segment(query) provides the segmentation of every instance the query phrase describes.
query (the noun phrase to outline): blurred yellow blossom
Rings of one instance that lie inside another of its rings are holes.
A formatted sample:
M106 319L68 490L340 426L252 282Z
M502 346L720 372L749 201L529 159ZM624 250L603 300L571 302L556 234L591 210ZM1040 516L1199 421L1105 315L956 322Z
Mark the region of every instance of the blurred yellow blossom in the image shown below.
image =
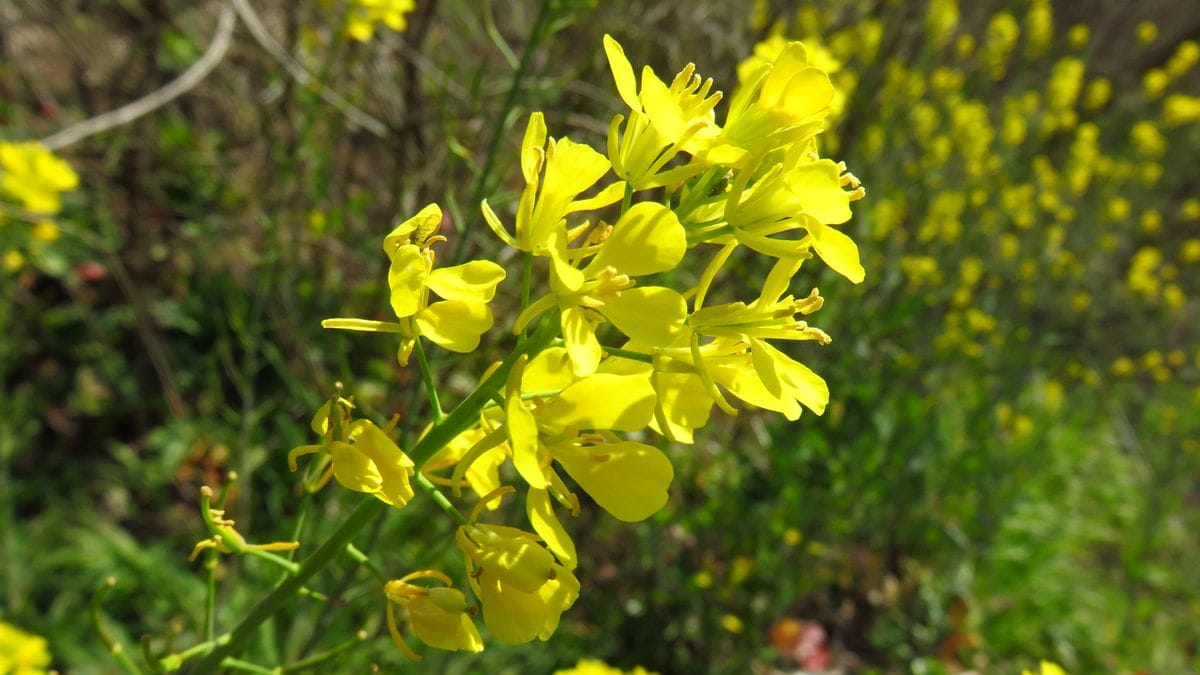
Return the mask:
M37 214L56 214L61 208L60 193L77 189L80 178L66 161L56 156L37 141L15 142L0 141L0 194L18 201L25 210Z
M41 675L46 673L51 661L47 641L43 637L26 632L11 624L0 621L0 673L7 675Z
M1157 25L1150 21L1141 21L1136 25L1135 30L1138 42L1143 45L1147 45L1153 42L1157 39L1159 31Z
M593 659L580 659L574 667L556 670L553 675L658 675L639 666L632 670L626 671L610 666L601 660Z
M407 22L405 15L415 9L415 0L351 0L346 17L346 30L348 35L356 40L364 42L370 40L377 25L382 24L394 31L404 31Z

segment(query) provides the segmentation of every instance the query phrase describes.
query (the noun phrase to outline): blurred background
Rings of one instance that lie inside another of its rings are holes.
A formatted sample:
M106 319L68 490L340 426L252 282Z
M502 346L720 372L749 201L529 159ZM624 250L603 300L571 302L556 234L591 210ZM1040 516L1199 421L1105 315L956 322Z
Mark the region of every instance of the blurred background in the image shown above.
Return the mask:
M634 65L649 64L665 79L692 61L728 95L744 59L785 39L801 39L841 91L821 153L846 163L868 189L846 229L860 245L868 280L856 287L815 265L797 283L818 286L828 302L814 319L835 341L791 351L828 380L830 410L791 424L755 411L713 421L692 446L669 447L677 472L668 507L647 522L629 526L592 507L567 525L580 547L582 595L551 641L468 656L428 651L414 671L548 673L587 657L663 673L810 672L1016 673L1051 659L1071 672L1180 673L1200 671L1200 72L1200 13L1191 1L1098 1L607 2L418 0L402 32L379 24L365 42L346 35L343 2L256 0L253 4L277 55L239 17L214 69L180 97L135 120L56 149L80 177L55 215L30 221L4 197L0 235L0 621L47 639L54 667L73 673L119 672L92 627L87 605L106 576L118 580L101 607L107 629L132 649L145 634L156 654L198 642L204 609L203 569L186 556L204 536L197 491L239 473L228 509L250 541L289 539L303 508L306 540L320 541L358 498L331 488L307 500L285 462L288 449L312 441L307 419L339 380L377 422L401 412L410 439L424 413L416 369L398 369L391 340L320 329L326 316L386 317L386 266L379 238L429 201L447 209L450 242L461 255L494 255L500 248L477 211L482 196L508 214L523 184L515 159L528 112L544 110L551 133L602 147L611 115L622 111L600 43L604 32L618 37ZM165 86L209 52L227 3L183 0L0 0L0 141L41 139ZM311 582L334 600L298 597L250 648L259 663L286 663L368 631L372 637L340 659L339 672L404 669L405 659L388 641L377 583L347 561ZM358 545L394 575L425 566L461 567L449 522L422 499L376 523ZM233 624L278 575L254 559L224 558L217 628ZM497 327L472 359L434 357L449 397L464 395L487 362L500 356L517 300L511 291L496 303ZM754 287L767 268L739 270Z

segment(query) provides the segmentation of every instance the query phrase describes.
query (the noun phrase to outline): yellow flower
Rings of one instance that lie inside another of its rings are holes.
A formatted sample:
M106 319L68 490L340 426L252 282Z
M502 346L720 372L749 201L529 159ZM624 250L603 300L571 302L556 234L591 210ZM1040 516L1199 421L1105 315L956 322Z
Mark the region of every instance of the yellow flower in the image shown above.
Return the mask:
M664 452L650 445L619 439L609 431L635 431L647 427L655 412L655 392L647 376L597 373L574 380L566 371L559 351L548 350L528 365L538 371L545 364L558 363L557 382L573 379L554 396L527 398L546 376L525 379L526 364L520 363L512 371L506 392L505 423L515 468L533 490L551 491L561 502L571 503L568 492L551 465L555 460L587 494L612 515L629 523L646 519L665 505L674 470ZM558 525L546 508L540 511L548 528L535 527L542 536L552 541L550 530ZM572 566L574 556L566 541L557 553Z
M710 163L753 169L770 151L793 145L798 148L808 148L830 112L835 90L826 72L810 65L807 50L801 42L788 42L773 63L763 66L738 88L730 104L725 127L704 155Z
M421 659L405 642L398 628L395 613L397 607L407 609L409 623L414 634L429 646L448 651L481 652L484 647L477 629L468 613L466 600L462 592L451 587L453 582L445 574L432 570L421 570L385 584L384 590L388 601L387 620L389 631L396 645L413 661ZM445 585L432 587L409 583L417 579L432 579Z
M396 416L382 429L367 420L352 420L350 413L352 406L348 400L335 397L322 406L314 416L311 425L314 431L322 436L322 444L300 446L290 451L287 460L292 471L297 470L297 458L311 454L321 454L320 475L312 489L317 490L333 478L348 489L371 494L390 505L402 509L414 495L409 481L414 472L414 463L388 436L400 416Z
M1046 661L1041 661L1038 672L1034 673L1027 669L1022 670L1022 675L1067 675L1063 669L1063 668L1052 662Z
M26 632L9 623L0 621L0 672L9 675L41 675L46 673L51 660L47 642L43 637Z
M854 175L845 172L845 166L825 159L777 165L748 188L746 182L749 172L740 172L733 184L727 199L708 210L699 210L694 218L718 220L715 224L695 230L690 236L700 241L724 244L731 239L761 253L779 258L805 256L813 249L833 269L855 283L860 283L865 277L856 245L851 238L831 225L845 223L851 217L849 203L865 194ZM786 239L773 236L801 228L808 234L800 239ZM718 217L712 212L723 208Z
M526 643L536 638L546 641L557 628L561 614L573 604L579 593L579 583L572 571L556 560L553 553L537 543L537 535L511 527L476 523L481 507L477 506L468 523L458 528L455 537L464 558L471 587L482 604L484 622L497 639L510 644ZM480 504L512 492L512 488L503 488L481 500Z
M415 8L415 0L352 0L346 18L346 31L350 37L361 42L370 40L377 25L381 23L395 31L403 31L406 26L406 14Z
M1163 102L1162 115L1163 122L1167 127L1172 127L1195 123L1200 121L1200 97L1194 97L1181 94L1174 94L1167 97Z
M374 495L382 501L397 508L405 506L414 494L409 480L414 473L414 463L384 431L368 420L356 420L350 426L350 438L352 442L336 441L330 444L333 474L339 483L349 489Z
M1027 57L1032 60L1042 56L1046 51L1053 37L1054 28L1053 21L1053 11L1049 0L1034 0L1027 11L1026 18Z
M526 185L517 207L515 233L510 234L485 199L481 205L485 220L500 239L514 248L550 258L553 269L576 286L583 281L577 276L570 276L565 270L568 238L564 217L572 213L601 208L621 199L626 185L622 182L613 183L592 197L580 199L579 195L593 186L611 167L609 160L587 145L573 142L569 138L547 139L547 131L542 113L536 112L530 116L522 144L521 165Z
M556 670L553 675L658 675L639 666L628 672L611 666L600 660L592 659L580 659L574 667Z
M628 121L621 115L617 115L610 125L608 137L608 154L615 173L638 190L646 189L679 182L705 169L705 164L698 162L689 162L664 171L664 167L681 151L695 154L706 147L719 132L713 110L722 97L721 92L711 92L713 83L711 78L702 81L691 63L680 71L669 86L660 79L648 65L642 69L640 91L633 68L619 43L609 35L604 35L604 48L619 94L631 111ZM620 134L620 124L625 121L624 133Z
M1138 23L1135 29L1136 35L1139 43L1143 45L1147 45L1155 41L1158 36L1158 29L1157 25L1150 21L1143 21Z
M694 311L687 321L692 332L686 353L712 398L722 409L731 414L735 412L716 387L719 383L747 403L783 413L790 421L800 416L802 406L821 414L828 402L829 391L824 380L807 368L768 343L767 339L814 340L826 345L831 339L825 332L795 319L796 314L808 315L820 308L823 300L815 289L807 296L798 300L786 292L791 279L802 263L803 258L781 258L769 273L758 298L752 303L735 302L703 307L704 298L717 272L732 251L732 244L723 249L706 270L697 289ZM701 346L699 339L702 335L716 338Z
M62 208L59 193L76 189L80 180L70 165L36 141L13 143L0 141L0 194L16 199L29 212L44 214L55 214Z
M391 260L388 276L391 307L400 322L389 322L350 318L325 319L322 327L359 331L397 333L402 338L397 354L400 365L407 365L418 337L424 337L450 351L468 353L477 348L482 334L493 326L493 315L487 304L493 299L496 287L505 277L505 271L492 261L478 260L447 268L434 268L435 256L431 246L444 238L432 234L432 224L441 222L442 212L435 203L395 228L384 240L384 249ZM430 290L445 299L439 302L429 303Z
M567 251L570 262L551 270L552 292L530 305L515 321L513 331L519 332L538 315L555 305L560 308L562 333L575 375L584 376L595 372L602 356L602 348L595 334L595 326L606 319L631 339L655 345L667 345L682 330L686 312L686 302L680 294L668 288L655 286L635 287L634 277L658 273L674 268L683 257L687 247L686 232L672 211L658 203L642 202L631 207L612 227L599 227L582 247ZM592 256L585 266L581 264L586 256Z
M959 12L956 0L932 0L929 5L926 17L926 32L934 47L939 49L946 45L956 30L959 18Z

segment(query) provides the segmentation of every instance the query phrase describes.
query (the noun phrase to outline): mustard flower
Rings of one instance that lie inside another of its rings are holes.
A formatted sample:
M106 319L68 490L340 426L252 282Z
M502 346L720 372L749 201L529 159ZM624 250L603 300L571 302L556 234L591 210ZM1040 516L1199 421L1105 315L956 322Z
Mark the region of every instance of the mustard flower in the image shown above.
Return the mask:
M1022 670L1022 675L1066 675L1065 669L1055 663L1044 660L1040 662L1038 671L1035 673L1027 669Z
M573 667L569 668L556 670L554 675L657 675L639 666L632 670L626 671L610 666L604 662L596 659L580 659Z
M453 582L444 574L431 569L414 572L385 584L384 591L388 601L387 620L389 631L395 643L407 657L415 661L421 658L408 645L399 631L395 608L406 608L410 627L414 634L428 646L449 651L481 652L484 647L478 631L469 613L464 593L451 587ZM418 579L433 580L444 585L432 587L410 583Z
M415 9L415 0L351 0L346 19L346 32L352 38L363 43L370 40L378 24L382 24L394 31L401 32L407 27L406 14Z
M1169 96L1164 100L1162 108L1162 119L1165 126L1173 127L1200 122L1200 97L1194 97L1181 94L1174 94Z
M297 459L303 455L320 454L328 461L317 483L317 489L333 478L348 489L369 494L396 508L403 508L414 495L410 481L415 472L415 465L409 456L400 449L389 435L399 417L394 417L383 429L368 420L351 420L348 406L345 402L332 400L319 409L312 423L314 430L323 435L323 444L302 446L292 449L287 458L292 471L297 470Z
M79 177L67 162L56 156L41 144L35 141L13 143L0 141L0 193L17 201L28 211L40 214L55 214L61 209L60 193L77 189L79 182Z
M809 249L814 250L833 269L857 284L865 278L857 247L852 239L831 225L844 223L850 219L849 202L866 194L854 176L844 172L845 166L828 160L807 159L790 166L778 163L752 186L746 187L746 171L736 178L726 200L699 212L698 219L711 218L710 213L722 208L722 219L715 224L693 233L694 238L722 244L733 240L763 254L778 257L806 256ZM798 240L772 236L802 228L808 235Z
M823 379L767 342L768 339L814 340L824 345L831 340L825 332L793 317L797 314L807 315L819 309L823 301L815 288L808 296L798 300L791 295L784 295L792 277L799 268L804 258L781 258L772 268L757 299L751 303L734 302L704 307L703 302L717 271L732 252L734 245L726 245L703 275L695 296L695 308L687 321L691 333L687 348L690 360L715 403L728 413L735 412L715 385L720 384L751 405L778 411L794 421L804 406L820 414L828 402L828 388ZM715 338L701 346L700 336Z
M712 92L713 79L702 80L695 72L695 65L689 64L676 75L669 86L660 79L648 65L642 69L640 91L633 68L619 43L609 35L604 36L604 47L619 95L631 111L627 120L623 115L616 115L610 125L608 137L608 155L615 173L638 191L679 182L708 168L703 163L691 161L667 170L662 169L681 151L695 154L706 148L719 131L713 110L722 97L721 92ZM620 126L625 123L623 134Z
M510 644L526 643L536 638L546 641L557 628L562 613L572 605L578 596L579 582L571 570L559 562L551 551L538 544L536 535L513 527L476 523L481 509L478 504L467 523L456 530L455 540L463 554L471 586L482 605L484 622L497 639ZM480 504L513 492L512 488L503 488L481 500Z
M822 128L826 116L830 113L835 91L826 72L810 65L806 48L799 42L789 42L772 64L761 66L733 96L724 127L703 155L712 163L751 169L764 159L771 151L789 146L807 149L815 136Z
M15 626L6 622L0 621L0 672L12 675L41 675L46 673L51 661L46 638L26 632Z
M511 373L505 396L505 426L515 468L533 490L551 490L560 501L571 503L565 487L551 465L556 461L588 495L613 516L628 522L644 520L665 505L673 471L669 459L658 448L637 442L620 440L609 431L636 431L647 427L654 415L655 393L649 378L640 374L596 373L579 379L570 374L561 358L562 352L552 351L530 363L536 370L526 382L524 362ZM548 375L564 386L552 397L530 397L535 388L547 387Z
M632 339L659 345L670 343L682 328L686 313L686 302L677 291L657 286L635 287L634 277L658 273L674 268L683 257L687 247L686 233L673 212L659 203L643 202L633 206L610 227L600 225L581 248L567 250L565 264L551 269L551 293L532 303L515 321L514 332L519 332L538 315L556 304L561 310L562 333L576 375L582 376L594 373L602 355L602 348L595 334L596 325L606 320Z
M932 0L929 4L926 17L926 32L932 43L936 48L944 47L953 35L957 27L959 19L959 12L957 0Z
M565 219L568 214L605 207L621 199L626 185L622 182L612 183L591 198L579 198L580 194L595 185L611 168L610 161L587 145L576 143L567 138L549 140L542 113L536 112L530 116L522 144L521 165L526 185L518 204L514 234L510 234L485 199L481 206L485 220L500 239L514 248L550 258L552 267L569 287L576 288L584 282L578 272L569 271L566 249L568 241Z
M407 365L417 339L422 336L450 351L468 353L477 349L482 334L492 327L494 319L488 304L494 296L496 286L505 278L505 270L491 261L478 260L447 268L435 268L435 255L431 246L445 238L432 234L433 224L442 222L442 212L436 204L430 204L416 215L395 228L384 240L384 249L391 262L388 275L391 307L400 322L389 322L350 318L325 319L322 327L359 331L397 333L402 338L397 354L400 365ZM432 291L445 300L430 303L428 294Z

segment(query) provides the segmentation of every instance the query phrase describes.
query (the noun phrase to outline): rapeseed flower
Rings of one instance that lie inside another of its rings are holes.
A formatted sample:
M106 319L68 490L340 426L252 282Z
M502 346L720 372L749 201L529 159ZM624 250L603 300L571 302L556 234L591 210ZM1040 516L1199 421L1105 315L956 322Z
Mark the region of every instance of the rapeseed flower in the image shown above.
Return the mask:
M56 156L40 143L33 141L14 143L0 140L0 195L16 200L26 210L32 213L49 215L58 213L61 208L60 193L75 190L79 184L79 177L66 161Z
M421 570L385 584L384 591L388 601L387 620L389 631L395 643L407 657L415 661L421 658L408 645L399 631L396 613L397 608L406 609L409 623L413 633L426 644L435 648L450 651L481 652L484 647L478 631L470 615L464 593L452 587L452 581L445 574L432 570ZM418 579L432 580L444 585L433 587L411 583Z
M493 316L488 306L494 295L496 287L505 277L504 269L491 261L477 260L446 268L435 268L435 256L432 246L445 238L431 234L431 223L441 223L442 213L437 204L431 204L393 230L384 240L384 249L391 262L388 275L391 308L400 322L390 322L349 318L325 319L322 327L358 331L396 333L401 339L397 354L400 365L407 365L418 338L424 337L450 351L468 353L475 350L482 334L493 326ZM430 291L445 299L429 303Z

